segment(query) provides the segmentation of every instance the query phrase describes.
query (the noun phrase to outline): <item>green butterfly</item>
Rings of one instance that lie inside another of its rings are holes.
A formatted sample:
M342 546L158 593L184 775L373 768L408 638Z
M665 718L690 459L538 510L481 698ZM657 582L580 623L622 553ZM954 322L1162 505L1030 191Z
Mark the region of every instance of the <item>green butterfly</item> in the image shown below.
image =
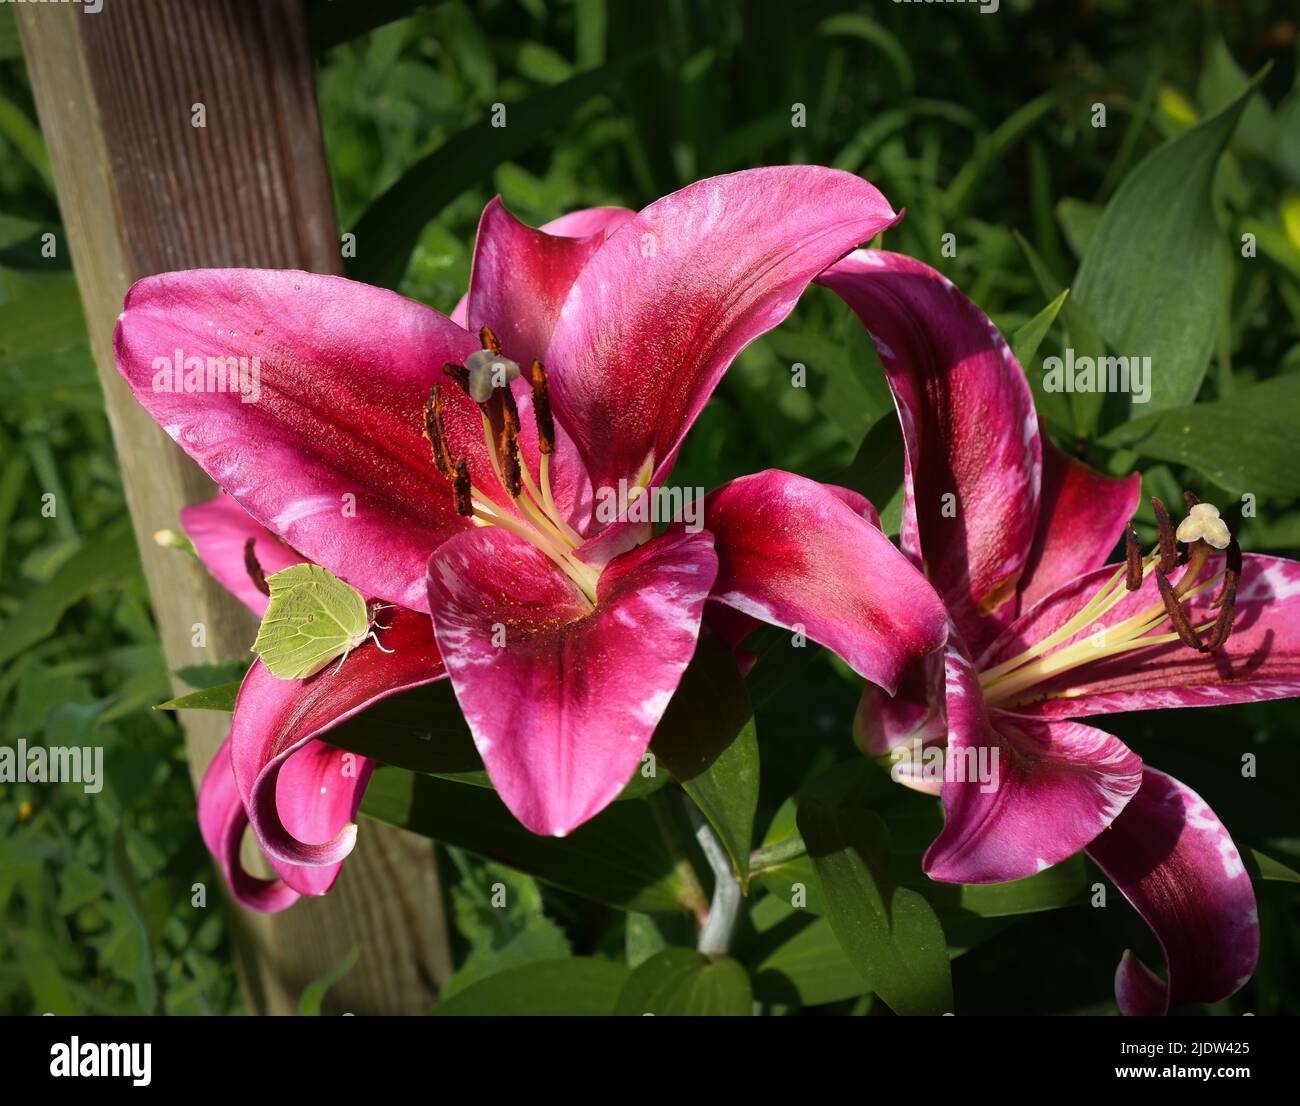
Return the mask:
M375 633L372 614L360 592L319 565L298 563L267 577L270 602L252 649L272 675L281 679L303 679L314 675L337 657L340 667L350 652L369 637L383 652L393 652L381 646Z

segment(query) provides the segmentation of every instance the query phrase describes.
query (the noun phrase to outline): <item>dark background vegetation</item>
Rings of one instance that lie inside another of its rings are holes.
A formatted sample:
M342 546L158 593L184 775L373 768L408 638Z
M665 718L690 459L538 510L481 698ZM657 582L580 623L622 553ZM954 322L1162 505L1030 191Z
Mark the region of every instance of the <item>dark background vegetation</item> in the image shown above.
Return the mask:
M942 268L1012 335L1052 298L1014 235L1023 235L1059 288L1070 283L1106 200L1146 153L1227 103L1247 75L1273 64L1219 168L1215 200L1225 243L1257 232L1261 255L1222 289L1220 333L1199 400L1221 401L1262 381L1282 382L1267 417L1297 423L1300 373L1300 103L1294 6L1280 2L1004 2L995 16L962 5L498 0L423 4L375 0L371 4L310 3L321 111L341 230L358 228L357 274L449 311L466 285L477 214L494 191L522 218L536 224L572 208L612 202L636 208L699 177L768 163L819 162L862 174L909 214L886 244ZM107 786L94 802L73 788L0 785L0 1013L239 1012L224 919L189 907L191 883L219 880L200 842L182 744L173 717L150 710L170 689L124 515L121 486L66 256L36 264L25 245L59 218L9 4L0 20L0 738L106 746ZM707 486L769 465L827 478L849 465L866 433L891 407L860 326L831 298L814 290L782 329L748 349L724 382L682 457L680 481ZM1107 719L1146 760L1182 778L1209 800L1239 842L1294 867L1299 861L1297 708L1282 703ZM1132 910L1078 906L1001 921L953 964L959 1014L1112 1012L1112 968L1125 946L1160 964L1151 938ZM466 983L510 964L576 953L621 956L627 940L624 916L451 849L445 864ZM764 785L758 830L804 778L852 750L848 727L860 688L849 672L822 655L759 709ZM1256 979L1221 1012L1300 1013L1300 933L1295 882L1259 883L1263 953ZM1275 486L1244 533L1248 547L1293 555L1300 546L1296 442L1257 441L1246 423L1225 419L1207 425ZM1184 485L1223 502L1252 487L1250 465L1225 476L1180 455L1145 455L1106 446L1106 427L1053 422L1060 442L1114 472L1140 467L1147 491L1175 498ZM528 141L504 159L471 140L457 162L437 164L437 187L402 188L412 165L488 115L492 103L506 102ZM499 877L517 890L505 920L488 908L481 888ZM572 106L552 94L576 74L611 65ZM810 365L809 389L789 388L789 365ZM871 1000L845 999L817 1010L869 1012ZM1258 754L1258 778L1241 779L1241 754ZM58 515L41 517L41 495L57 495ZM956 234L957 256L940 256L942 234ZM792 104L806 105L807 127L791 127ZM1107 105L1107 127L1090 125L1095 102ZM1056 327L1042 351L1063 343Z

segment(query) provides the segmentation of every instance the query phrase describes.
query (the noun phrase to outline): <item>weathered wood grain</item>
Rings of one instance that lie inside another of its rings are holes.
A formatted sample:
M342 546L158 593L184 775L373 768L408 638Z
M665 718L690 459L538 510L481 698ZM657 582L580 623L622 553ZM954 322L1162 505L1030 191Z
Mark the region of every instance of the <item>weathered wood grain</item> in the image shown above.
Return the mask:
M256 628L251 616L188 558L154 544L155 530L175 527L179 507L211 497L214 487L137 405L114 367L111 341L124 294L134 280L157 271L220 266L300 268L330 274L341 270L337 233L315 99L311 62L300 0L107 0L102 11L90 15L74 5L23 5L16 9L40 119L54 169L63 219L163 646L172 668L245 655ZM425 1010L451 966L432 845L387 827L367 823L334 891L269 919L238 912L246 989L261 1012L290 1012L305 984L339 962L354 944L363 951L359 966L331 994L326 1010L403 1013ZM226 715L190 711L184 726L195 781L225 734ZM194 104L204 105L206 127L192 126ZM206 647L191 644L198 623L206 628Z

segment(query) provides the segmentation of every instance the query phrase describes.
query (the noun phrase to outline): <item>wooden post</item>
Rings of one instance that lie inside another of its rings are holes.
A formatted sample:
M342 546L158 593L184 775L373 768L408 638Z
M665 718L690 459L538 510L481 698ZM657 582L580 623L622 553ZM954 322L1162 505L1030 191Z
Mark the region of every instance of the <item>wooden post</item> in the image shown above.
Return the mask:
M113 364L112 333L127 287L138 278L161 271L224 266L299 268L322 273L341 272L339 244L317 113L301 0L108 0L98 13L71 4L21 5L16 12L114 439L164 649L172 668L245 656L256 628L253 618L189 559L154 544L155 531L176 526L179 507L213 496L215 488L136 403ZM362 959L332 992L325 1009L366 1013L415 1013L427 1009L450 969L450 954L432 844L377 824L366 824L333 892L269 918L238 911L245 990L258 1012L292 1012L302 988L359 946ZM184 726L195 781L226 733L227 716L190 711ZM192 645L196 623L206 628L206 648Z

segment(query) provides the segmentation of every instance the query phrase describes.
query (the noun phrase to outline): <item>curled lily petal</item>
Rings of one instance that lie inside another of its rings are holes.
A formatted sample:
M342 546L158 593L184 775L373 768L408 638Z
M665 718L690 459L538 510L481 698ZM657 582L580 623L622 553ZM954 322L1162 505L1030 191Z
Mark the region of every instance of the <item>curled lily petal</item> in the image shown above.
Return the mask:
M599 233L606 237L634 215L632 210L620 207L607 206L576 210L542 225L539 230L549 235L573 238L584 238ZM469 315L469 293L467 292L458 302L449 316L452 321L467 329L471 329ZM481 247L481 241L476 241L476 253ZM483 235L483 226L481 221L479 235ZM540 350L546 349L544 343Z
M973 666L953 648L947 656L947 717L949 733L941 792L946 824L925 855L922 867L932 878L944 882L973 883L1001 882L1030 876L1077 853L1114 821L1141 785L1142 761L1115 737L1093 727L1070 721L1045 721L986 709Z
M255 520L229 495L223 493L208 502L181 508L180 519L182 527L194 545L199 557L217 581L257 615L264 615L270 598L257 587L250 574L247 561L248 542L253 541L252 551L264 574L269 575L305 559Z
M247 908L266 913L281 911L298 900L299 894L282 879L269 880L253 876L244 869L239 854L248 819L235 780L230 759L229 738L222 744L206 771L199 789L198 808L200 829L206 845L220 865L235 900Z
M858 674L892 692L908 663L938 648L946 638L947 621L943 606L928 583L871 521L876 515L860 496L785 472L770 470L736 479L712 492L705 500L704 523L715 538L719 567L713 598L755 618L790 629L799 627L808 637L836 651Z
M1250 878L1229 833L1201 797L1179 781L1149 767L1144 770L1141 788L1110 828L1099 836L1086 850L1144 918L1159 941L1165 960L1165 979L1160 979L1127 950L1116 974L1116 995L1122 1013L1129 1015L1162 1015L1187 1002L1215 1002L1237 991L1253 974L1259 955L1259 930L1255 895Z
M302 761L291 760L315 738L382 699L445 676L428 616L400 608L381 612L379 639L388 654L369 641L356 648L339 664L332 664L307 680L277 680L258 660L248 672L239 691L230 737L230 754L236 782L257 839L272 861L317 868L338 863L352 850L356 829L353 818L369 777L369 764L340 751L317 750ZM305 840L296 835L297 830L321 839Z
M466 314L467 328L474 332L486 324L493 329L507 356L525 366L534 359L543 359L565 298L578 274L605 239L605 229L616 219L604 213L621 209L590 209L555 221L565 229L536 229L517 220L496 196L485 208L479 223Z
M524 826L538 834L565 835L595 815L613 800L634 771L694 651L706 598L718 566L708 533L664 535L612 560L601 576L595 607L539 550L510 534L486 527L454 538L434 553L429 562L429 591L437 638L458 699L486 767L503 801Z
M902 547L925 571L948 606L951 617L971 648L978 651L1015 612L1015 594L1029 557L1038 517L1042 458L1038 425L1027 383L1007 344L987 317L943 275L913 259L889 252L859 250L826 270L817 280L840 295L862 320L875 341L902 423L906 461Z

